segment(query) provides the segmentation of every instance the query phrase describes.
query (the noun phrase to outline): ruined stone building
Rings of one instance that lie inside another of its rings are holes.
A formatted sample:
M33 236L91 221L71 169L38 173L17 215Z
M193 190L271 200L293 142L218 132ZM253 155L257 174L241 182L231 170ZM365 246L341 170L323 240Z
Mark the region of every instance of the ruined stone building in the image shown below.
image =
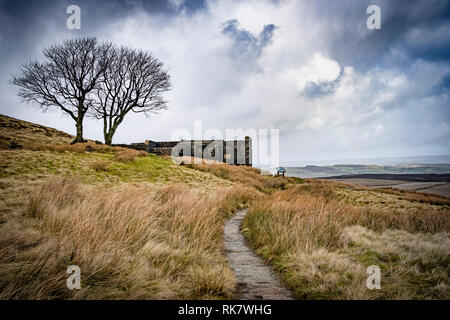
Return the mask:
M219 140L185 140L177 141L157 142L148 140L144 143L133 143L130 145L119 145L117 146L130 147L139 150L144 150L150 153L161 155L166 155L178 157L186 156L218 161L229 164L239 165L252 166L252 146L251 138L247 136L244 140L235 140L231 141Z

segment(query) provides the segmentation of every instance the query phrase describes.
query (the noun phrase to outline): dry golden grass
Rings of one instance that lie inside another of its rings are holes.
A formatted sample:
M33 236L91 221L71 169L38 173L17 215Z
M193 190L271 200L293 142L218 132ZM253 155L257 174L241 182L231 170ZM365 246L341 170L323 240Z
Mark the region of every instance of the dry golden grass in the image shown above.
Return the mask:
M394 194L399 196L405 200L418 202L439 205L450 205L450 200L449 198L437 195L423 193L411 190L409 191L392 188L381 188L380 191L381 192Z
M299 178L288 177L286 178L261 175L260 170L252 167L242 166L238 166L223 164L213 164L206 162L199 164L189 164L185 166L205 172L211 173L221 178L251 186L260 191L267 192L271 192L277 189L286 189L289 185L294 184L301 183L303 180Z
M89 152L106 153L114 153L114 160L126 163L127 162L132 162L138 157L144 157L148 155L148 153L144 151L139 151L134 149L91 143L93 142L85 142L87 143L65 144L59 144L55 145L49 144L28 144L23 147L27 150L38 151L47 151L59 153L85 153Z
M432 209L438 211L444 211L450 209L450 206L442 204L430 204L423 202L406 200L403 196L390 193L380 192L376 190L359 190L339 188L335 192L339 197L339 198L352 205L362 207L368 207L396 212L427 212Z
M98 160L91 163L90 162L90 167L96 171L98 172L101 171L108 171L109 166L109 162L108 161Z
M28 204L24 213L26 222L8 221L1 225L0 274L0 299L49 299L53 298L78 299L141 299L180 298L195 299L232 297L235 283L234 276L221 253L223 241L223 227L226 216L237 209L248 205L258 194L240 186L222 189L207 193L200 193L184 185L171 185L163 187L135 186L126 185L106 188L82 185L76 180L71 179L53 178L42 185L35 187L30 195ZM82 289L73 291L66 289L65 282L67 278L66 269L71 264L79 265L82 273Z
M136 150L119 147L110 146L102 144L98 144L91 142L84 142L86 143L64 144L25 144L23 148L27 150L38 151L49 151L59 153L71 152L72 153L82 153L91 152L106 153L121 152L125 152L129 150L135 151Z
M114 160L122 162L132 162L138 157L145 157L148 153L144 151L138 151L133 149L129 149L123 148L122 150L118 150L115 154Z
M404 190L396 188L388 187L379 187L375 188L362 185L358 184L349 184L349 183L324 180L306 179L307 182L316 181L316 183L326 183L344 188L350 190L365 191L376 192L384 194L390 194L395 195L404 200L418 202L427 204L438 205L450 205L450 198L438 195L424 193L412 190Z
M229 298L233 296L235 280L222 253L222 236L224 221L240 208L251 207L243 231L250 243L279 273L298 298L318 299L431 298L445 299L449 297L447 276L449 232L449 207L405 200L403 196L370 189L361 190L339 183L312 180L305 183L295 180L258 176L258 171L251 168L206 164L191 169L187 166L177 166L157 157L146 157L155 167L145 167L137 161L122 164L114 160L114 153L75 153L56 153L65 159L69 154L88 159L87 165L92 172L92 159L109 163L108 176L129 170L165 170L185 176L190 180L199 175L207 175L212 180L221 177L234 182L207 186L206 181L194 188L174 182L155 185L142 184L86 185L76 181L58 178L43 185L37 180L22 217L12 218L11 211L2 216L0 262L0 290L2 298L82 298L92 299L163 298L178 299ZM65 270L69 264L77 264L82 268L83 289L75 292L65 289ZM377 263L382 269L382 291L369 291L365 285L365 267ZM17 183L7 178L2 180L6 189ZM113 167L117 164L126 165L118 171ZM7 151L13 154L20 151Z
M223 227L226 220L239 208L251 207L242 229L248 241L282 277L284 283L293 290L297 298L320 299L449 299L450 214L449 199L388 188L376 189L328 181L265 177L257 169L204 162L198 164L179 166L166 159L130 149L107 146L91 142L69 145L73 137L56 130L0 116L0 149L8 148L12 140L25 146L22 150L0 151L0 299L202 299L231 298L234 292L235 279L223 255ZM371 291L366 288L366 267L373 264L380 265L382 272L382 290ZM69 291L66 287L66 268L72 264L80 265L82 273L82 290Z
M344 185L327 182L310 182L260 198L251 208L244 222L244 233L253 247L279 271L286 285L290 287L298 298L319 299L360 299L383 298L395 299L410 298L450 298L448 287L450 284L446 270L449 264L450 242L450 209L445 206L441 207L429 205L415 206L413 201L411 207L385 207L371 206L377 202L366 201L364 206L354 205L342 200L342 195L337 192ZM367 289L365 283L367 267L372 264L379 265L383 273L382 290L372 291ZM386 247L386 243L390 243L391 252L387 253L381 249ZM372 243L366 242L362 244L361 238L371 239ZM439 238L442 243L435 243ZM405 250L406 242L410 243Z
M234 277L222 255L222 232L224 220L237 209L248 206L248 202L259 195L255 192L223 180L211 174L176 165L169 161L131 149L89 143L75 145L28 143L20 150L0 151L0 256L0 299L7 299L106 299L215 298L230 298L234 291ZM82 290L72 292L66 288L66 267L71 264L79 264L82 270ZM66 178L52 178L47 183L42 181L55 174ZM70 175L77 175L78 180L71 179Z
M11 142L3 137L0 137L0 150L5 150L9 149L9 147Z

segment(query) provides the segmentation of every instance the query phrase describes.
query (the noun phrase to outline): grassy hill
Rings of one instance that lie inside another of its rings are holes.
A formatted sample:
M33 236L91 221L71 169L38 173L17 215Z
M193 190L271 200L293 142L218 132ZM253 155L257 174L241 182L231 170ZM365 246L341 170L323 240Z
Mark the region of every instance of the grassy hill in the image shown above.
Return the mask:
M327 181L262 176L257 169L220 164L176 165L170 159L132 150L92 143L69 145L72 137L59 131L2 116L1 138L7 142L15 141L24 147L20 149L9 149L9 143L0 152L0 299L228 299L234 296L236 280L223 254L223 227L229 217L239 208L250 207L249 213L244 221L243 232L251 246L279 273L284 284L292 290L297 298L320 299L434 298L446 299L450 298L448 273L450 240L450 200L441 197L391 189L375 189ZM371 291L365 285L367 265L378 264L382 271L382 289ZM68 265L79 265L82 273L82 289L70 291L65 287Z
M0 114L0 149L7 149L12 141L20 145L42 143L48 144L57 144L70 143L74 138L74 136L58 130L40 125L17 119Z

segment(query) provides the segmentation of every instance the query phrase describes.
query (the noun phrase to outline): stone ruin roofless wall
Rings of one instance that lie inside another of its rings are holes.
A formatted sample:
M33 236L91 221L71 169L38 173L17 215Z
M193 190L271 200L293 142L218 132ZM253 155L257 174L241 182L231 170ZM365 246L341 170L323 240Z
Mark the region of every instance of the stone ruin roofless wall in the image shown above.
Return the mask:
M199 157L210 160L214 160L230 164L239 165L252 166L252 145L251 138L246 135L245 140L223 141L225 140L189 140L175 141L157 142L149 140L144 143L133 143L129 145L121 144L116 144L115 146L127 147L159 155L171 155L174 148L176 148L175 153L180 156Z

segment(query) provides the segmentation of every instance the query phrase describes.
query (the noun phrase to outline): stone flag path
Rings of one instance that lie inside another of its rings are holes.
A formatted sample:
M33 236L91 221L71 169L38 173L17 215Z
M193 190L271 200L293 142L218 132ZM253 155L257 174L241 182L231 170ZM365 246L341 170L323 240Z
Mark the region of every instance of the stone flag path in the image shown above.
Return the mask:
M263 261L263 260L254 254L246 244L243 236L240 230L240 225L248 210L246 209L240 211L232 218L227 222L224 230L226 255L231 267L233 270L238 281L236 296L237 299L250 300L292 300L293 298L289 290L282 286L279 279Z

